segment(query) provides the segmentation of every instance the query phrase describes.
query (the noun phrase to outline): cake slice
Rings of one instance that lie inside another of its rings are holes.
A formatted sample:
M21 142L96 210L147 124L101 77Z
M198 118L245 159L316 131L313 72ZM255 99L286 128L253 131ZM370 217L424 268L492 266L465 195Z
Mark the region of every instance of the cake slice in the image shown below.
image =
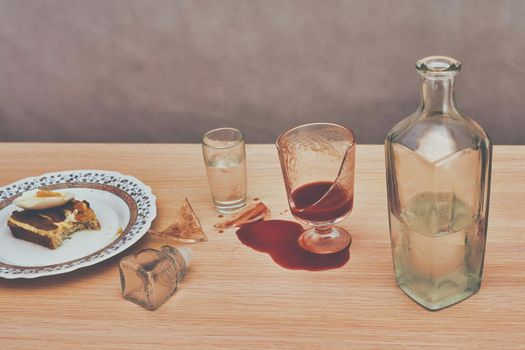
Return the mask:
M17 238L32 242L46 247L51 249L55 249L60 246L67 237L73 233L82 230L100 230L100 225L95 214L87 201L72 200L63 205L52 208L37 210L30 210L14 211L8 220L8 225L13 235Z

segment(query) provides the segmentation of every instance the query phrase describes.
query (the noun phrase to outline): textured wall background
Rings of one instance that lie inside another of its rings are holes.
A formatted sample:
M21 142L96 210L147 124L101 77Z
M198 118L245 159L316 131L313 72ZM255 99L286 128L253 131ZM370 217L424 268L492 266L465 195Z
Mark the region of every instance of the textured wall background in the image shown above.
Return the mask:
M208 129L225 125L237 127L245 131L249 142L273 142L279 133L290 126L313 121L333 121L347 124L355 130L361 143L380 143L385 134L396 122L414 111L418 102L418 79L414 66L416 59L432 54L448 54L463 61L463 71L457 82L458 107L481 123L497 143L524 143L525 117L525 1L456 0L377 0L319 1L299 0L231 1L53 0L0 0L0 141L68 141L199 142L201 134Z

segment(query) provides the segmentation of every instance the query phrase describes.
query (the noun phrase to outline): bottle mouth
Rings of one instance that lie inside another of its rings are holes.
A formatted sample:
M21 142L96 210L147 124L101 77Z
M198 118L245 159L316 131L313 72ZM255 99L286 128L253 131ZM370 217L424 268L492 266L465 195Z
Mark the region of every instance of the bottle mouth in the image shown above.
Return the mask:
M416 68L420 74L426 77L436 79L443 79L450 78L457 74L461 69L461 65L460 61L450 57L444 56L429 56L416 61Z

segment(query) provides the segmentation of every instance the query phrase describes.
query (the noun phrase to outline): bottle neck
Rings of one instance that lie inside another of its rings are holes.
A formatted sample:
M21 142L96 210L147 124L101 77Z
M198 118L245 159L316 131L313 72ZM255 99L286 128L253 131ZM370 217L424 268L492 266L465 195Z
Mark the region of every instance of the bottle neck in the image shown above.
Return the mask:
M162 252L171 258L175 265L177 283L180 283L184 278L186 274L189 265L189 261L188 257L184 255L184 251L180 252L182 248L177 248L167 245L161 247L161 252Z
M457 111L454 104L454 94L453 90L454 84L454 78L452 77L444 79L430 79L422 75L421 82L421 96L420 109L425 116L433 116L455 114Z

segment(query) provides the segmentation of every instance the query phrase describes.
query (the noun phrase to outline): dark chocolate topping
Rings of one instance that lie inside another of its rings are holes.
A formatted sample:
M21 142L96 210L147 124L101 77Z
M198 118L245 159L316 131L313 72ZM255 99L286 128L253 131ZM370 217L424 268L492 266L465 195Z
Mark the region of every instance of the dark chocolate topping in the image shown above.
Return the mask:
M57 227L50 218L41 215L39 211L33 211L26 210L22 211L16 211L12 213L12 218L17 221L23 223L30 225L38 229L49 230L53 230L57 228Z
M12 214L12 218L20 222L25 223L39 229L48 230L53 230L58 227L54 224L64 221L66 217L67 212L74 212L74 206L78 201L73 200L59 207L52 208L39 210L32 210L14 211Z

